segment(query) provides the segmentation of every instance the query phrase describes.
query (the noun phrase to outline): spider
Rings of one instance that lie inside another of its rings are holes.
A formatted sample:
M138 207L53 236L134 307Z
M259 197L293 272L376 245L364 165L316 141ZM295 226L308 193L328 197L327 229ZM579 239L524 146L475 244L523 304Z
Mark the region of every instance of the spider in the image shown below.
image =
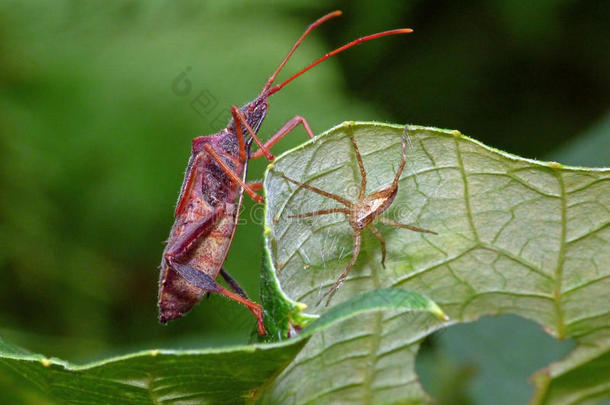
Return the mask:
M289 178L282 174L283 178L294 184L343 204L345 208L341 207L326 209L290 216L290 218L303 218L335 213L344 213L353 231L353 256L346 268L331 288L321 298L315 305L319 305L327 297L326 307L338 289L344 281L347 275L359 256L361 245L361 231L366 228L379 240L382 251L381 265L385 268L386 247L384 238L372 221L376 220L387 225L424 233L437 234L436 232L401 223L386 217L380 216L392 203L397 194L398 188L398 182L406 164L406 136L408 129L406 125L401 138L402 157L400 165L391 184L380 190L366 195L367 176L358 147L355 141L351 124L348 125L350 138L359 168L361 179L357 202L352 202L340 196Z

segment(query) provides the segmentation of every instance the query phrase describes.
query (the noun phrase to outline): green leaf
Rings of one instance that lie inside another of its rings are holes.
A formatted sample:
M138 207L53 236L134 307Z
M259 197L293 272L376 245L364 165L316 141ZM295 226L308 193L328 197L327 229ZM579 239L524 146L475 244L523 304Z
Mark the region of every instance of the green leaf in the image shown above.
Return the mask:
M38 394L72 403L101 404L113 403L132 404L187 403L241 403L255 399L263 387L271 381L273 376L291 362L311 336L320 330L349 318L366 312L384 310L430 311L438 316L445 316L434 303L416 293L392 289L365 293L335 307L319 318L295 338L281 343L259 344L219 349L183 351L150 350L80 366L36 354L29 354L0 339L0 377L7 375L26 391L36 386ZM9 387L14 384L3 383Z
M384 287L403 288L425 294L439 304L454 321L473 321L485 314L515 313L535 321L560 340L572 336L579 344L569 356L538 374L535 404L563 404L603 398L610 393L607 371L610 315L607 295L610 285L610 170L577 168L519 158L487 147L454 131L411 126L406 169L401 179L397 197L386 213L391 218L438 232L434 236L378 225L387 242L386 269L382 269L379 242L366 231L359 259L332 302L339 303L360 292ZM314 304L344 270L352 255L352 231L342 213L295 220L292 215L339 206L336 202L289 183L280 174L355 201L361 179L347 132L346 123L279 157L269 169L265 182L267 194L267 250L283 292L291 301L306 304L312 314L325 311ZM340 399L366 403L418 403L427 401L414 372L415 355L421 340L444 325L420 316L398 317L386 312L357 317L316 334L292 363L270 387L265 397L269 403L329 403ZM352 128L368 175L367 194L389 185L400 162L400 140L404 127L377 123L356 123Z

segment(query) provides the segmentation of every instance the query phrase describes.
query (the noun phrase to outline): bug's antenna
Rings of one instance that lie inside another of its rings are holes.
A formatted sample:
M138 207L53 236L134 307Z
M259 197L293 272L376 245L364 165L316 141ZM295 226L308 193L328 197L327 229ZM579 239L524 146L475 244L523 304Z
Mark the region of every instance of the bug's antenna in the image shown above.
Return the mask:
M268 80L266 84L261 93L261 94L265 94L269 89L273 83L274 80L295 51L308 34L317 27L328 20L342 15L342 11L338 10L326 15L320 18L310 25L297 41L295 43L287 55L276 70Z
M327 59L349 48L366 41L390 35L411 33L413 30L409 28L401 28L403 29L398 29L381 32L359 38L340 47L326 54L285 81L268 89L265 96L270 96L278 91L287 84L312 68Z

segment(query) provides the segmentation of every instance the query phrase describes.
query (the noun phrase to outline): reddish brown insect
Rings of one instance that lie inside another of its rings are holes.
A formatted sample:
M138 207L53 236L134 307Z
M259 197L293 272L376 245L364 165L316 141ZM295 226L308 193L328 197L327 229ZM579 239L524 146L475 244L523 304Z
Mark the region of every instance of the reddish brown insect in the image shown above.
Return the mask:
M307 122L303 117L297 116L290 120L263 144L256 135L266 115L268 106L267 98L278 91L287 84L313 67L332 56L362 42L388 35L410 33L411 29L397 29L362 37L328 53L280 84L273 85L277 75L306 36L315 28L327 20L342 14L339 10L324 16L311 24L299 39L267 82L257 98L240 108L233 106L231 110L233 117L226 128L214 135L198 137L193 140L192 154L188 163L175 212L175 221L162 257L159 290L160 321L164 323L181 316L187 312L208 292L218 293L243 304L254 314L258 322L258 333L265 335L262 307L250 300L239 286L222 267L234 235L244 190L257 202L263 202L263 198L254 191L261 188L261 184L246 185L247 159L265 156L270 162L274 158L268 149L298 125L302 124L310 137L314 136ZM216 282L219 272L234 291L227 290ZM253 153L249 151L254 140L260 149Z
M366 228L379 240L382 250L381 264L385 269L385 260L386 254L385 241L381 233L372 222L376 219L383 224L407 229L418 232L437 234L436 232L420 228L407 224L403 224L380 215L390 207L397 194L399 180L406 164L406 126L401 139L401 162L393 180L390 185L376 192L366 195L367 176L361 156L353 135L352 126L348 125L350 138L359 168L361 180L357 201L352 202L340 196L283 176L287 180L299 186L343 204L346 208L340 207L327 209L291 216L291 218L303 218L335 213L342 213L346 216L353 231L353 256L346 268L334 284L322 297L317 304L318 305L327 297L327 305L344 280L357 259L360 251L362 230Z

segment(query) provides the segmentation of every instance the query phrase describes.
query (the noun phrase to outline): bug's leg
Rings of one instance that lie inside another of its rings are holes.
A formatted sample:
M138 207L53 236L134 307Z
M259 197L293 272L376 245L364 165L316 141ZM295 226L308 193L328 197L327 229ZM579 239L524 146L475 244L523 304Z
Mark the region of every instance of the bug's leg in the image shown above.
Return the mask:
M253 182L247 183L251 190L255 191L262 190L263 188L263 184L264 183L256 181L258 182Z
M204 290L218 293L220 285L212 278L204 272L198 270L191 266L178 263L174 261L170 263L170 267L176 271L177 273L191 284L199 288Z
M246 306L252 313L257 319L257 326L259 335L264 336L266 335L264 324L263 310L261 306L249 300L244 298L239 295L228 290L219 285L219 293Z
M322 297L317 303L318 306L326 297L327 299L325 306L327 306L339 287L340 287L352 267L355 263L359 255L361 244L361 235L359 230L354 232L354 245L353 256L350 262L344 271L339 277L335 283Z
M358 201L361 201L365 195L367 182L366 173L360 153L357 145L354 138L352 126L349 124L349 134L350 140L354 149L356 158L358 164L361 177L361 183L359 192L358 197Z
M381 263L383 268L385 268L386 248L385 240L384 240L383 236L379 230L371 223L367 227L371 232L378 240L380 243L382 251L382 258Z
M416 227L412 225L404 224L398 222L382 216L378 218L380 222L381 222L387 225L398 227L411 230L417 232L428 233L437 235L438 233L433 231L420 228Z
M277 143L277 142L296 127L297 125L302 124L309 137L312 139L315 137L311 128L307 121L304 117L300 116L296 116L287 122L273 135L264 143L264 149L262 148L256 151L251 157L251 158L255 159L259 158L265 154L265 150L267 150Z
M217 293L223 295L244 305L252 312L257 319L257 324L258 332L261 336L266 334L264 326L263 313L261 306L243 297L237 293L235 293L226 289L220 285L212 278L208 275L190 266L174 262L169 265L191 284L201 289Z
M232 112L237 132L241 134L241 127L240 123L244 126L252 138L260 148L259 151L264 154L267 160L271 161L275 158L269 151L265 145L263 144L254 131L247 122L243 114L237 106L232 106Z
M242 297L246 299L248 299L248 297L244 290L243 290L239 284L224 268L225 267L221 267L220 273L221 275L224 279L230 286L233 291Z
M247 158L247 155L245 147L245 141L242 130L241 125L237 125L238 122L241 122L241 117L239 114L239 110L236 106L232 106L231 110L235 124L236 132L238 140L240 159L243 162L245 162Z
M320 189L295 180L289 178L283 175L282 176L285 180L316 193L326 197L330 198L343 204L350 208L352 207L352 203L348 200L339 196L325 191Z
M222 159L214 150L208 143L203 147L218 164L223 171L230 177L232 181L240 185L248 194L251 198L260 203L264 202L264 198L253 191L251 187L249 186L230 168L227 165Z

